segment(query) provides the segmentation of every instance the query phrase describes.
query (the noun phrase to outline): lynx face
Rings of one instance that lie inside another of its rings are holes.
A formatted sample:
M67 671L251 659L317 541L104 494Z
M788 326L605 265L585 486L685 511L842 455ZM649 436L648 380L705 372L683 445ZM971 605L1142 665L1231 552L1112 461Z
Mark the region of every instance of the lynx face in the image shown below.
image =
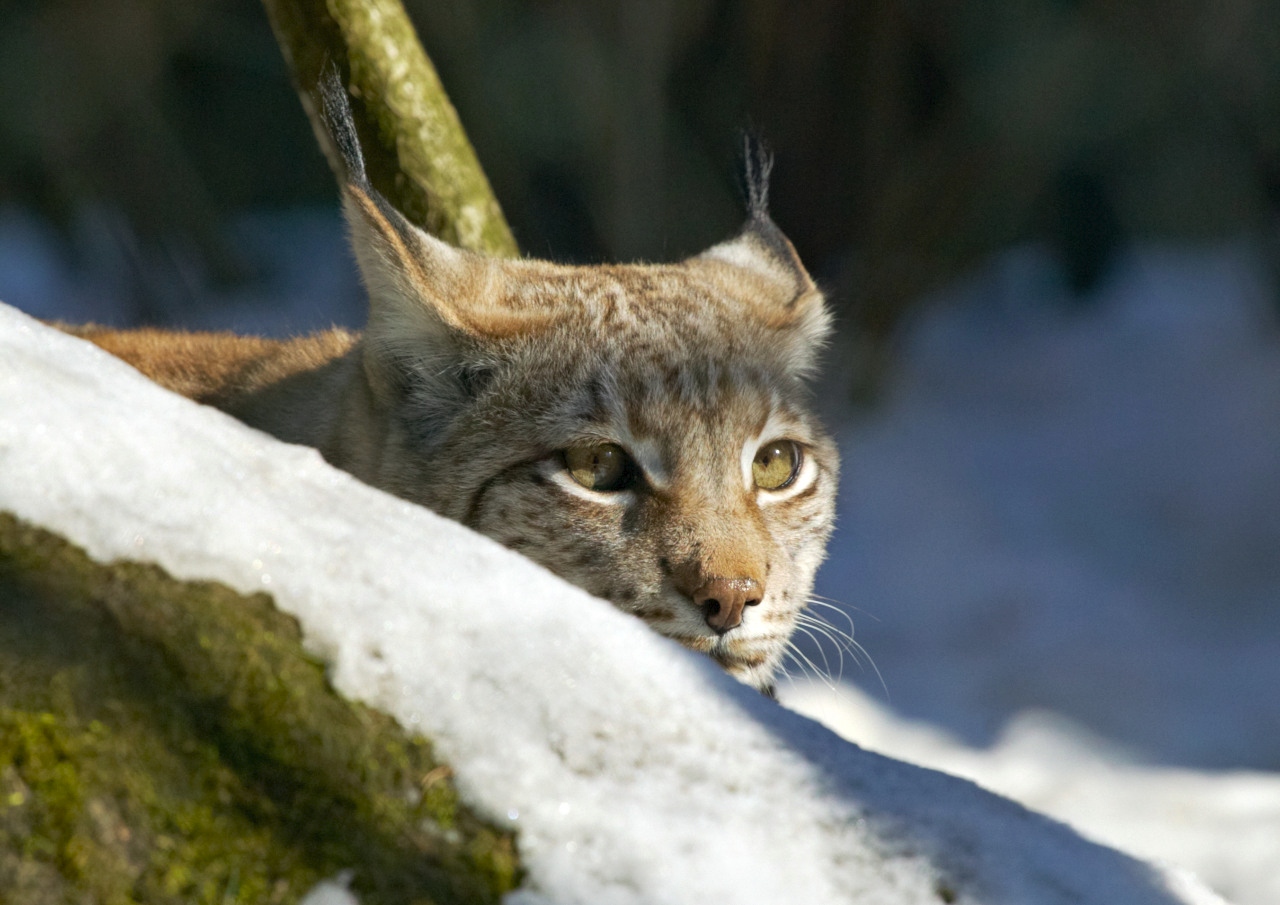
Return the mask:
M778 229L758 211L739 237L680 264L572 267L533 261L496 261L453 249L408 224L375 195L357 184L348 189L347 208L356 250L371 296L371 321L363 343L363 366L388 430L370 482L450 516L515 549L696 651L708 653L734 675L760 688L768 687L807 598L831 528L837 471L835 448L805 407L803 381L828 326L823 300Z
M836 461L831 445L773 374L753 363L712 355L628 355L636 337L623 337L615 348L565 382L563 398L554 393L527 400L539 415L537 436L506 444L507 454L474 489L463 517L467 523L649 623L657 631L712 656L736 676L761 688L769 683L807 597L831 524ZM502 424L494 434L522 434L519 409L504 407Z

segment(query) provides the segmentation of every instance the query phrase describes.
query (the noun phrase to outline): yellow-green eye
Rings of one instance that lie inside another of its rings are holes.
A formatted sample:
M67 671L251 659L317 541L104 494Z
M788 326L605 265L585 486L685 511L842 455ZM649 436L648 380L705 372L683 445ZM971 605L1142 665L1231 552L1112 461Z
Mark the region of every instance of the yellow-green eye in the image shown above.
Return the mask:
M572 447L564 451L565 466L576 482L588 489L601 492L616 492L627 488L634 482L635 474L634 466L628 454L615 443L600 443L587 446Z
M787 487L794 481L800 469L802 458L800 447L795 442L783 439L771 441L760 447L753 461L752 472L756 486L761 489L773 491Z

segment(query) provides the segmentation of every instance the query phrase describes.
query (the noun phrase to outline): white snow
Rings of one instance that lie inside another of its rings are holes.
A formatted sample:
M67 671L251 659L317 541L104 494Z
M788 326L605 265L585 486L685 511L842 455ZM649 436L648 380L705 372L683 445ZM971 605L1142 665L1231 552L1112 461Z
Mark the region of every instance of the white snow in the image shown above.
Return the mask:
M280 444L223 416L165 392L99 351L0 305L0 508L57 531L102 560L125 558L156 562L178 577L220 580L241 591L269 590L281 608L298 616L310 645L328 659L336 688L428 733L453 765L465 796L491 817L515 827L530 879L512 903L792 902L935 903L943 886L965 903L1214 903L1219 899L1185 874L1163 872L1082 839L1063 827L964 781L869 753L734 683L704 660L656 636L638 622L467 530L360 484L325 465L313 451Z
M1280 903L1280 615L1280 298L1264 257L1246 242L1207 248L1139 247L1095 296L1073 303L1043 250L1015 248L933 302L908 330L882 405L841 429L843 467L839 525L817 590L844 605L879 672L845 667L843 685L833 693L805 683L782 688L784 701L875 750L968 777L1132 853L1183 865L1241 905Z
M869 749L971 780L1075 827L1087 837L1145 859L1187 869L1237 905L1275 905L1280 896L1280 775L1250 771L1220 773L1136 764L1108 742L1053 712L1026 710L1011 719L996 742L987 749L970 748L936 727L903 719L852 686L842 686L836 694L820 683L801 681L783 688L783 702Z

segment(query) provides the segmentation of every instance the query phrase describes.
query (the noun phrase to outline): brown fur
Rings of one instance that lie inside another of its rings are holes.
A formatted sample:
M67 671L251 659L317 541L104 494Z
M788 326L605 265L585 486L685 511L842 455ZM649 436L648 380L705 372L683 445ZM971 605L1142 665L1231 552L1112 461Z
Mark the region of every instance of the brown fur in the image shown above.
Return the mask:
M89 340L114 355L126 360L152 380L175 392L211 406L224 408L237 399L300 373L313 371L350 351L359 337L345 331L337 330L285 341L226 333L195 333L145 329L119 331L89 326L61 326L66 331Z
M344 449L353 446L343 438L344 428L360 423L363 419L347 420L361 400L361 386L350 378L359 372L357 349L360 336L339 329L283 341L226 333L195 333L152 329L116 330L94 326L60 326L64 330L86 339L127 362L165 388L224 411L253 426L286 441L316 447L337 465Z

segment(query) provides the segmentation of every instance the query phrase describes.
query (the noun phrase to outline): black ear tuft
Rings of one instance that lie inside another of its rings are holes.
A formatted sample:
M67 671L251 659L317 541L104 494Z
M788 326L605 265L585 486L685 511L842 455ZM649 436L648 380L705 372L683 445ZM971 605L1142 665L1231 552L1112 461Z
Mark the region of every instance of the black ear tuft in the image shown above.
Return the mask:
M768 203L769 184L773 163L773 155L761 135L753 130L748 130L743 132L743 166L742 173L744 193L750 219L755 220L769 220Z
M317 84L317 90L321 100L323 121L343 161L346 180L368 191L370 187L362 150L356 130L350 101L337 66L330 61L323 69Z

